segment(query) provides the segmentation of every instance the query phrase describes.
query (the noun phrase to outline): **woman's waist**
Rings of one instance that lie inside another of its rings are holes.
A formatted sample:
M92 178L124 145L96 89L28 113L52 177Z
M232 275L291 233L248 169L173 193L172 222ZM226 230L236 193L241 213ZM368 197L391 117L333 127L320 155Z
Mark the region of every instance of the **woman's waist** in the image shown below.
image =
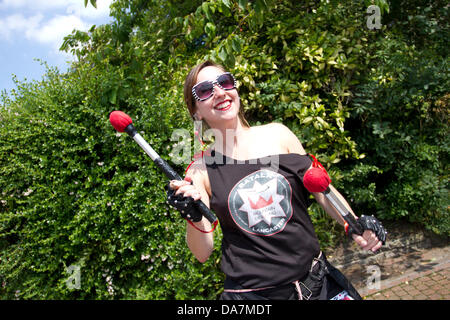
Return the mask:
M221 269L229 278L240 284L246 289L255 289L278 286L300 279L306 275L310 269L312 259L320 254L320 247L318 243L316 245L305 248L296 252L281 252L279 248L271 248L271 250L258 250L240 247L222 247Z
M320 251L308 264L306 269L304 268L300 268L306 270L296 276L292 276L291 278L280 283L271 284L266 283L262 286L257 284L251 286L241 285L240 280L227 276L224 285L224 292L240 294L244 294L248 293L255 294L271 299L287 299L292 298L294 294L306 299L310 299L313 294L317 295L318 293L313 283L317 280L322 281L314 275L323 275L325 266L325 258Z

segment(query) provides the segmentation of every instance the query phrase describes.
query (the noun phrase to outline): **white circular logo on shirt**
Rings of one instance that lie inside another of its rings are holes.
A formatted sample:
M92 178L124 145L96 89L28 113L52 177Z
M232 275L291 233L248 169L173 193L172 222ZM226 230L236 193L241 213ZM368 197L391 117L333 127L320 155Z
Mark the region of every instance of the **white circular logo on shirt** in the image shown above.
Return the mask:
M238 226L245 231L252 234L264 236L271 236L283 230L290 219L293 213L291 201L292 189L287 179L282 175L270 170L263 169L255 172L241 179L232 189L229 195L228 202L229 211L233 219Z

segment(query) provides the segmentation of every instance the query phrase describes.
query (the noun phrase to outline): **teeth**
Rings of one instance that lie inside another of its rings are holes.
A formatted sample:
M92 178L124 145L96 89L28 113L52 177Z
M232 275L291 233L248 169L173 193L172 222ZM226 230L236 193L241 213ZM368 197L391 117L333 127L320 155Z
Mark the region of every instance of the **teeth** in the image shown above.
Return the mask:
M215 107L215 109L220 110L221 110L228 107L230 104L230 102L229 101L225 101L219 104L219 105Z

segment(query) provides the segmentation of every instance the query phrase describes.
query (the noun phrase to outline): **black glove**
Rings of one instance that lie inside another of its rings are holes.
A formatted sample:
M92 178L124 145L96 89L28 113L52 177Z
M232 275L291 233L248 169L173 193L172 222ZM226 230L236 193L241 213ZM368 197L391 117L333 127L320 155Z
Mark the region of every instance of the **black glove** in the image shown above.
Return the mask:
M202 215L196 208L194 199L191 197L185 197L181 194L175 195L176 190L170 188L170 184L166 184L167 198L167 203L177 209L181 213L182 218L187 219L193 222L197 222L202 220Z
M361 216L357 221L363 230L370 230L374 232L377 237L383 244L384 245L385 244L387 232L378 219L377 219L373 216L374 215L370 216L361 215ZM350 226L349 225L347 233L350 238L352 238L352 234L356 234L355 230Z

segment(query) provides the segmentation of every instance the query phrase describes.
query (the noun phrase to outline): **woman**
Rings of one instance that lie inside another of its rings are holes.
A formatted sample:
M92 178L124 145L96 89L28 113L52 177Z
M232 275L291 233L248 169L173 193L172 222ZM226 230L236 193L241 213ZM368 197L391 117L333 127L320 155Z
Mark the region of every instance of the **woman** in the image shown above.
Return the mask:
M169 192L185 199L201 200L217 214L223 231L221 268L226 275L225 288L221 299L331 299L340 292L347 298L360 299L359 295L343 276L327 262L321 250L307 211L309 194L302 184L303 173L313 165L298 139L286 126L276 123L250 127L244 119L234 77L217 64L207 61L192 69L186 79L184 89L185 101L193 119L202 122L214 131L215 143L202 157L195 160L189 167L184 181L171 181ZM186 237L189 249L200 262L205 262L213 251L213 234L199 231L212 230L209 221L191 211ZM383 244L371 230L365 230L362 236L352 234L353 239L364 249L376 252ZM314 197L327 213L343 226L344 221L321 193L313 193ZM343 197L330 185L334 191L351 212L350 207Z

